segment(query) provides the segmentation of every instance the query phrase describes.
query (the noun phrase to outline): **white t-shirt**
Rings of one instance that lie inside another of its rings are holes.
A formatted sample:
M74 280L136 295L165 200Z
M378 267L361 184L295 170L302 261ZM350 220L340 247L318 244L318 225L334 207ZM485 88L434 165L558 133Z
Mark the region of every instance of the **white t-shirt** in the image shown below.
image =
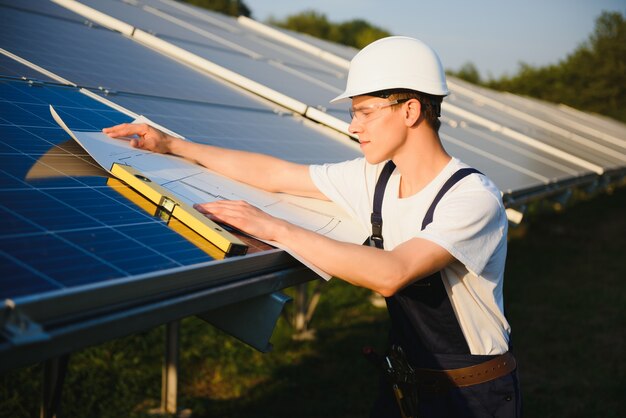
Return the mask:
M505 353L508 349L510 327L503 313L503 297L502 292L507 244L507 220L500 193L497 187L485 176L473 174L462 179L445 194L436 207L432 222L421 232L421 227L423 219L436 194L453 173L467 166L454 157L434 180L419 192L406 198L399 198L400 174L397 168L392 174L387 185L382 207L384 247L390 251L398 245L415 237L430 240L445 249L457 259L442 271L443 282L460 325L472 354L490 355ZM385 163L371 165L363 158L336 164L312 165L310 169L311 178L321 192L341 207L362 224L365 229L371 231L370 219L376 182Z

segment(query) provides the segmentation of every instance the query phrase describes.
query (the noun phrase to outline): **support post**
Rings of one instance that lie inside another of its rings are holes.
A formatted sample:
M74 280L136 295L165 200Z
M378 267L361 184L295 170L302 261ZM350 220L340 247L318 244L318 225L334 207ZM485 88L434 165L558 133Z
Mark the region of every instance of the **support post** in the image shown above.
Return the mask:
M59 357L46 360L44 364L43 377L44 382L43 386L42 403L40 413L40 418L56 418L59 410L63 385L67 370L70 354L66 354Z
M162 386L161 413L173 414L177 414L177 386L178 376L179 354L179 345L180 321L174 321L166 324L165 333L165 350L162 377Z
M294 333L293 338L297 340L310 340L315 338L315 330L309 328L309 326L320 299L322 290L326 282L322 280L318 280L313 286L312 291L309 287L311 283L304 283L297 286L294 301L294 309L295 313L293 321Z

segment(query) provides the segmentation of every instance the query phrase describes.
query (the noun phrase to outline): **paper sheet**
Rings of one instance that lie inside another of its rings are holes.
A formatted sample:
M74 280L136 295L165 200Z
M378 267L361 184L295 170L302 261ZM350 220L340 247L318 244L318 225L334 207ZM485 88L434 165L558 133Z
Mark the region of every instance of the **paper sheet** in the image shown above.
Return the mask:
M350 218L343 210L333 203L307 198L267 192L224 177L194 163L175 156L153 153L148 151L136 149L130 146L129 139L113 139L101 132L86 132L70 130L52 106L49 108L55 121L94 158L103 169L109 171L114 163L129 165L139 170L148 178L171 191L176 196L187 203L192 204L220 200L244 200L274 216L284 219L294 224L337 240L360 244L366 237L368 232ZM289 249L274 242L268 243L285 250L308 267L327 280L331 277ZM140 117L133 123L146 123L160 130L175 134L144 117Z

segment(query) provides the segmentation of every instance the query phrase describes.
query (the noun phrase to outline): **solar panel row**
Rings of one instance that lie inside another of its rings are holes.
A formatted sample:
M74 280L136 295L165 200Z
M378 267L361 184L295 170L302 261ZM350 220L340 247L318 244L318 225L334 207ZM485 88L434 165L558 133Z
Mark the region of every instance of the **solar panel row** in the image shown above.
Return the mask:
M359 156L358 147L345 135L324 127L325 122L339 130L349 120L344 106L328 104L328 99L343 90L349 58L357 51L280 29L281 34L301 42L290 42L242 19L235 19L169 0L143 0L128 2L115 0L55 1L68 7L85 5L97 10L77 13L47 0L24 0L17 5L8 0L0 0L0 79L0 268L0 297L7 300L3 312L0 368L13 367L214 307L266 293L314 277L284 253L248 240L257 250L246 256L222 260L224 255L190 231L183 231L155 214L156 209L121 183L114 181L52 121L47 107L52 103L72 130L95 130L131 119L129 114L140 114L194 141L266 153L300 163L334 162ZM624 176L626 164L626 129L623 125L568 109L489 90L451 79L452 95L446 99L441 136L449 152L489 175L501 189L508 205L514 207L543 195L598 182L599 177ZM18 315L34 323L35 336L10 334L10 319ZM305 109L294 112L276 103L274 92L287 101L302 104ZM118 19L116 26L133 29L125 36L105 26L111 17ZM194 59L183 61L171 51L183 52ZM86 96L79 86L93 92ZM207 65L193 66L196 59Z
M464 160L479 167L492 177L504 192L509 194L509 199L541 190L549 184L553 188L565 187L573 169L578 177L585 177L591 173L603 174L605 167L623 164L623 152L615 159L608 148L599 146L592 140L579 140L566 131L543 123L536 127L528 118L502 110L502 106L484 106L479 103L483 95L476 90L468 89L455 82L453 86L458 86L446 107L451 122L443 128L445 145ZM324 67L329 73L341 75L323 79L327 89L319 87L320 75L312 79L308 76L319 70L319 63L312 65L309 59L298 59L309 55L297 49L281 43L273 48L264 48L258 45L271 39L232 18L220 17L220 27L212 25L207 17L216 20L215 14L187 6L171 9L172 2L152 1L126 3L89 1L85 3L133 26L153 33L158 37L169 40L175 45L186 49L200 58L210 60L225 68L247 76L287 96L316 107L324 106L328 98L343 88L347 63L343 66L324 61ZM220 51L209 51L197 46L200 42L208 45L215 41L215 36L207 37L204 33L219 34ZM484 137L490 141L508 145L484 148ZM330 107L328 113L347 119L334 107ZM522 160L519 164L508 164L513 155ZM265 66L275 62L284 63L287 67ZM516 156L515 150L521 148L525 151ZM194 46L183 44L193 40ZM252 53L241 53L242 48ZM507 129L494 128L494 124ZM570 169L561 170L564 165ZM295 80L293 87L290 80Z

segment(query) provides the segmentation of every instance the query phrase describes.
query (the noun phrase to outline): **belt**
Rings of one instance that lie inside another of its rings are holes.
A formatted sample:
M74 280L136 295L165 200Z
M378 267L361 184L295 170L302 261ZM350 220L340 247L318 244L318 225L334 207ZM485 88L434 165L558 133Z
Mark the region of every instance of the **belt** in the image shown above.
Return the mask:
M456 387L463 387L475 385L497 379L510 373L516 369L516 361L513 355L509 351L492 359L476 365L462 368L445 370L427 369L415 369L417 384L419 390L430 392L441 392Z

